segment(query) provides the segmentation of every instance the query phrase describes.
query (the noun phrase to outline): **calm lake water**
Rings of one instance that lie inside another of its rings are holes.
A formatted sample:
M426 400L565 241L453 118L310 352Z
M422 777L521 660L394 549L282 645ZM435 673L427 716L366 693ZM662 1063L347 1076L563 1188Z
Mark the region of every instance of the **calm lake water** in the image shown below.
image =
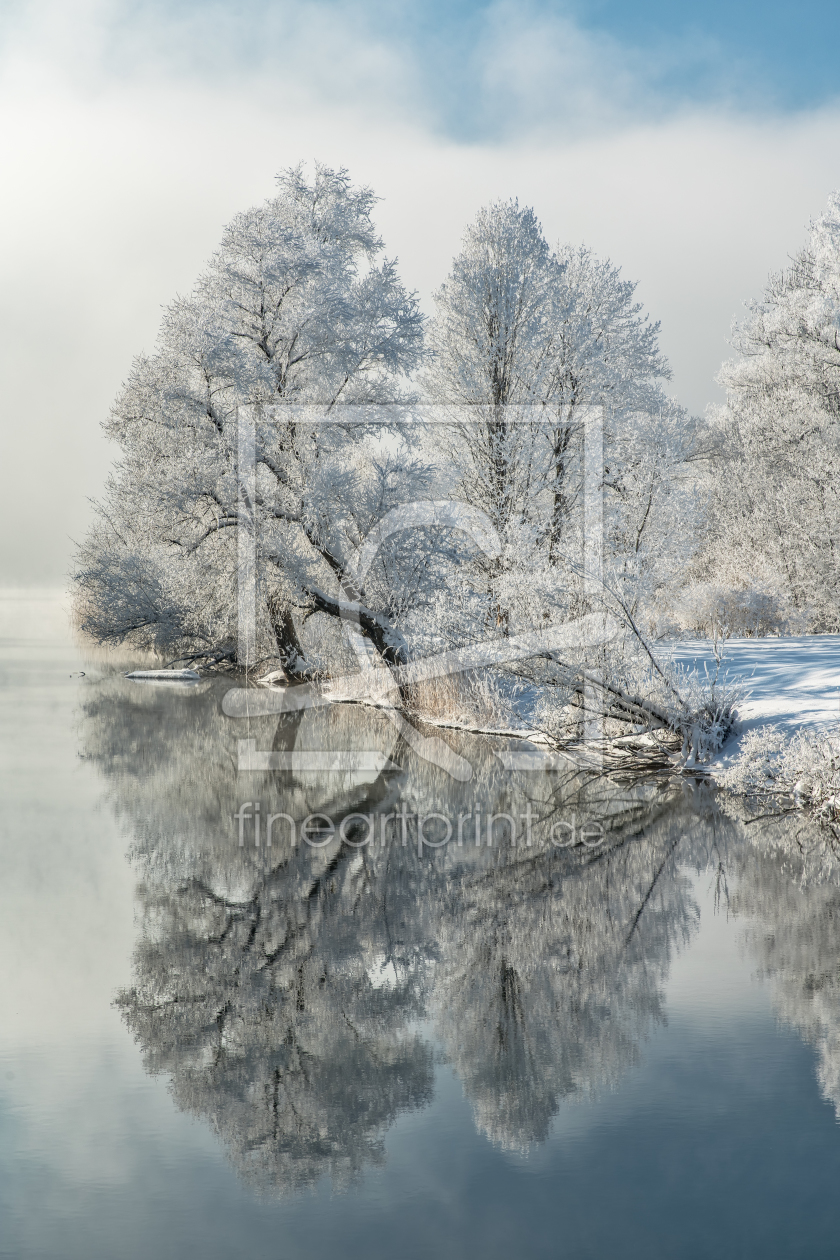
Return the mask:
M0 1254L4 1257L627 1257L836 1257L840 1248L840 868L824 838L801 819L754 818L695 789L587 780L567 770L508 771L491 741L446 734L472 778L459 780L424 759L383 714L350 707L247 720L222 715L223 682L171 688L127 682L116 668L82 662L52 612L5 603L2 650L0 894ZM337 749L369 756L329 773L318 756ZM241 739L264 760L277 768L241 770ZM260 802L261 845L255 846L254 803Z

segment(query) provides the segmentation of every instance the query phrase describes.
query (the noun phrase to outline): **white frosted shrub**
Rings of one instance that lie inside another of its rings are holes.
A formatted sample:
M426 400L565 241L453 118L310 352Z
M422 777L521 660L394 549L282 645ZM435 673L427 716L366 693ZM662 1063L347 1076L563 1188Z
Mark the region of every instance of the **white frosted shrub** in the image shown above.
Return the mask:
M768 584L754 584L747 586L739 586L724 582L709 581L695 584L682 591L672 603L672 619L679 632L700 637L712 637L724 633L728 636L747 637L802 632L805 628L783 595Z
M745 736L739 758L719 777L722 785L731 790L744 793L769 792L791 796L799 807L808 808L827 821L840 817L840 726L824 731L800 731L791 738L774 726L765 726Z

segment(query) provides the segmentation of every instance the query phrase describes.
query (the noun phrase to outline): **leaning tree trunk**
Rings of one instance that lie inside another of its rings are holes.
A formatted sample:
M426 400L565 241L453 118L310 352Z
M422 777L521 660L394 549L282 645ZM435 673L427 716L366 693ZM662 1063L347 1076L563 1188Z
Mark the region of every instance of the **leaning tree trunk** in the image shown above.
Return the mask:
M394 677L394 685L403 703L407 703L409 696L408 684L395 671L408 664L408 653L404 639L385 614L373 612L359 601L357 592L348 585L347 590L353 597L345 603L316 588L310 588L307 593L316 609L340 620L346 620L373 646L384 664Z
M307 663L305 653L297 632L290 607L276 593L270 595L267 602L268 611L277 646L281 667L289 682L294 683L303 683L311 680L312 674L311 668Z

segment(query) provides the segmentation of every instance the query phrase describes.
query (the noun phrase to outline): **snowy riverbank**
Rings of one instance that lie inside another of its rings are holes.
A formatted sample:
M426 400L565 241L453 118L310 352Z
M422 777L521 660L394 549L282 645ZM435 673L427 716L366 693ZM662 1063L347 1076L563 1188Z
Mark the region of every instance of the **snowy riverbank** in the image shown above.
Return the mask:
M735 761L747 733L772 722L788 737L800 729L816 731L840 724L840 635L811 635L798 637L730 639L726 644L720 677L727 682L739 682L745 690L745 699L739 706L739 725L711 766L712 771ZM7 644L45 640L67 641L71 638L65 594L58 590L0 590L0 640ZM684 669L715 670L713 645L707 640L690 640L659 646L662 654Z
M739 682L745 690L745 700L738 706L739 718L738 726L713 762L712 769L730 764L739 754L745 735L770 722L790 737L799 729L818 730L840 723L840 635L810 635L800 637L731 639L726 643L720 677L730 683ZM687 669L696 668L702 673L704 666L713 676L715 665L712 643L708 641L693 640L670 645L666 652L674 663Z

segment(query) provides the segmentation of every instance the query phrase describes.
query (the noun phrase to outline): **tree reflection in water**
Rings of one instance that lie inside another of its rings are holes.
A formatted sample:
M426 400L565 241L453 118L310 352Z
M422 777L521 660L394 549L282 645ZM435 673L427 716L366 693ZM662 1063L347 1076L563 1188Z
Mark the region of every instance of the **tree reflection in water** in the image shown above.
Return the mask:
M745 935L760 975L773 984L775 1006L779 1017L816 1049L817 1077L822 1095L833 1106L840 1121L840 871L840 846L835 828L822 827L800 814L785 820L772 817L751 818L744 809L731 811L741 819L750 843L735 849L729 859L736 890L731 900L731 909L749 920Z
M222 717L220 686L180 695L111 679L99 685L82 718L85 754L99 765L132 839L142 926L134 964L134 983L117 1000L151 1071L169 1075L177 1105L210 1121L241 1171L267 1189L295 1188L326 1174L341 1185L383 1158L383 1137L400 1112L425 1106L432 1098L435 1051L426 1031L431 1020L446 1056L460 1076L480 1129L502 1147L520 1148L545 1139L560 1100L610 1089L638 1058L640 1042L662 1017L663 987L673 952L688 940L699 918L682 865L707 834L706 823L673 790L646 784L629 787L568 772L513 774L503 768L490 741L446 733L475 769L471 783L460 783L415 756L383 713L348 705L246 723ZM476 846L468 824L463 843L417 853L416 824L408 827L405 846L392 823L387 843L364 845L360 819L323 849L291 845L281 822L271 848L239 847L234 815L244 800L261 800L263 817L281 811L298 821L319 811L337 823L357 811L387 817L403 804L409 815L487 813L532 816L532 843L510 844L505 825L497 823L494 844ZM237 773L236 740L248 736L259 749L377 749L390 759L383 774ZM550 844L551 826L573 816L603 823L603 843L561 848Z

